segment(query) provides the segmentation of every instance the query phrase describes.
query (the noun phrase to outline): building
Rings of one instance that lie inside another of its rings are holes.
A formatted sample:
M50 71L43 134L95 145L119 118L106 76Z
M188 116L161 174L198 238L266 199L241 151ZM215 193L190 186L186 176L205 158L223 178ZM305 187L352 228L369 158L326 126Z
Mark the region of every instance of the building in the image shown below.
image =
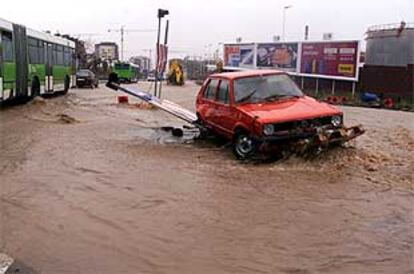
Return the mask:
M144 74L149 73L147 72L151 71L151 61L148 57L144 56L136 56L130 58L129 62L139 67L140 72Z
M95 47L95 53L98 59L103 60L108 60L110 61L119 60L119 48L117 44L113 42L101 42L103 43L96 44Z

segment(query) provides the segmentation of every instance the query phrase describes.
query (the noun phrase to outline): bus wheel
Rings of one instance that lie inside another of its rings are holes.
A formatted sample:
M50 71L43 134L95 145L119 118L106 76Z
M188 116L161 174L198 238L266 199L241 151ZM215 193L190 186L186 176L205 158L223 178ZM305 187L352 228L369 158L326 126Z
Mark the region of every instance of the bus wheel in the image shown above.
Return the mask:
M66 94L68 93L70 86L69 88L70 84L70 80L68 76L65 77L64 85L64 89L63 93Z
M31 88L31 97L34 98L40 95L40 84L38 79L36 78L35 77L32 81Z

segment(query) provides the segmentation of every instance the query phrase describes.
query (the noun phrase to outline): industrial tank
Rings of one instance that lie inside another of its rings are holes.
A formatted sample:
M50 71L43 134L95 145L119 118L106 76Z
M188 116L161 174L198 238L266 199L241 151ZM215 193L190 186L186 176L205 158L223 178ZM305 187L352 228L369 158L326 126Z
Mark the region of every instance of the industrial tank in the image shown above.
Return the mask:
M383 96L391 97L401 101L414 103L414 23L410 23L400 22L402 23L375 26L369 28L366 34L366 55L364 67L360 70L360 77L359 86L361 91L367 91L374 92Z
M383 66L406 67L410 64L414 64L414 24L403 23L397 24L381 25L372 27L368 29L366 39L366 65Z

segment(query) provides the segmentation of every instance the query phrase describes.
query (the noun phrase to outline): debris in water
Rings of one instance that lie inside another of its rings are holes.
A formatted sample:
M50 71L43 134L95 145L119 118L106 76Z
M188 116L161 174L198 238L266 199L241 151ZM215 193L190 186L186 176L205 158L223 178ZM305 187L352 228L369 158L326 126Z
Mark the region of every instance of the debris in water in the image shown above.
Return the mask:
M73 117L70 116L66 114L61 113L63 114L58 114L57 117L58 117L58 121L56 121L62 123L67 124L72 124L81 122L79 121Z
M135 103L133 106L140 109L151 110L156 108L156 107L146 102L142 102L138 103Z
M116 97L118 98L118 103L123 104L127 104L129 103L129 99L128 96L120 96Z
M0 274L2 274L6 273L6 272L13 263L15 261L12 258L7 255L3 253L0 253Z

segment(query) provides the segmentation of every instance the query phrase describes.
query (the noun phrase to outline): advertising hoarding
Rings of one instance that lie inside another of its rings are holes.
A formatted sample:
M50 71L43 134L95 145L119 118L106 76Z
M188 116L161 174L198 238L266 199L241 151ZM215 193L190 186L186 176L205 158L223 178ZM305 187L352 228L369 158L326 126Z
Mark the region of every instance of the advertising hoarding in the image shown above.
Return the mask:
M254 53L255 45L253 44L228 44L224 45L224 66L239 67L254 67Z
M328 76L332 78L338 77L343 78L357 79L359 46L358 41L336 41L338 42L330 41L328 42L307 42L301 43L300 69L299 73L305 76L308 75L322 76L320 77Z
M298 64L298 53L299 43L261 43L257 45L257 67L262 68L274 68L287 71L296 72Z

